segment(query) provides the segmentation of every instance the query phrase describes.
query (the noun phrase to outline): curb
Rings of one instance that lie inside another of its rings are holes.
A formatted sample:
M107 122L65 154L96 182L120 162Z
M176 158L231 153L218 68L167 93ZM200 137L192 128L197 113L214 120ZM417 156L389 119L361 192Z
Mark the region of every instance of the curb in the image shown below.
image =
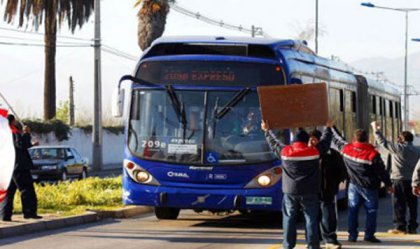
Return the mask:
M134 207L126 207L118 210L112 211L89 211L84 214L75 216L66 217L45 221L41 221L30 223L25 224L21 224L0 228L0 239L9 238L13 236L17 236L22 235L44 231L57 229L80 225L90 223L97 222L105 219L114 218L118 219L125 218L129 218L135 216L150 213L154 208L143 206L136 206Z
M118 219L127 218L152 212L153 208L152 207L144 206L136 206L134 207L126 207L118 210L112 211L96 211L99 219L116 218Z

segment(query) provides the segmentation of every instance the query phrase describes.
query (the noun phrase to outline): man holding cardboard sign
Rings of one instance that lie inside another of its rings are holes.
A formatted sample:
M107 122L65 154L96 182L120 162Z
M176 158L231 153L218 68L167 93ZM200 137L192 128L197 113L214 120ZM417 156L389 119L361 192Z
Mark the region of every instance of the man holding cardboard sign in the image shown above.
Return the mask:
M319 143L314 147L309 147L309 134L301 128L294 135L294 139L292 145L285 145L274 135L267 122L262 121L261 128L265 133L267 141L278 158L282 160L283 168L282 183L283 195L283 224L284 234L283 247L288 249L296 246L296 223L299 210L302 208L305 216L306 230L306 236L309 249L316 249L320 248L318 224L320 183L319 168L319 160L322 155L326 153L329 149L332 137L332 130L331 132L332 123L328 122Z
M320 183L319 161L321 156L329 150L332 137L332 123L328 121L328 107L327 88L325 83L314 84L279 86L264 86L258 88L261 108L263 119L261 127L265 133L267 141L278 158L282 160L283 166L282 187L284 195L283 200L283 225L284 233L283 248L294 248L296 244L296 221L299 210L303 209L305 216L308 248L320 248L318 224ZM309 147L309 134L300 128L295 132L292 145L285 146L273 133L269 128L290 128L315 126L328 124L316 146Z

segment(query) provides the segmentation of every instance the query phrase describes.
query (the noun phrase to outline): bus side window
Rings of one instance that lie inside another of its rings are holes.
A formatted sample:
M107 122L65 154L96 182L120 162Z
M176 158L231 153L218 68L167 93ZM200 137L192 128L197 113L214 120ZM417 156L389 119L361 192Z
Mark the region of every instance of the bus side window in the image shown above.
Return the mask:
M389 101L389 115L392 119L394 117L393 102L394 101Z
M340 105L340 109L338 109L342 112L344 112L344 93L343 89L340 89L339 91Z
M377 112L377 104L376 97L375 95L371 95L371 101L372 109L371 113L375 114L376 116Z
M356 94L355 92L351 92L352 109L352 112L355 113L356 113L357 107L357 103Z
M382 116L384 116L383 100L382 98L383 97L379 97L379 99L380 113L378 113Z

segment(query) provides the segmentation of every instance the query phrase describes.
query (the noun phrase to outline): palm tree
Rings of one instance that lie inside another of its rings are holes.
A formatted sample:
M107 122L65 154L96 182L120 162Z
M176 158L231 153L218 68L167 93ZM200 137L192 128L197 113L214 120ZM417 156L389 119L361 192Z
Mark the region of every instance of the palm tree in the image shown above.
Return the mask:
M23 27L24 23L28 23L32 21L32 25L38 30L39 25L44 24L45 30L44 42L45 46L45 60L44 83L44 120L49 120L55 117L56 113L56 90L55 67L57 32L57 25L59 28L66 19L70 30L74 33L77 26L81 27L86 23L93 12L94 4L94 0L3 0L7 1L6 5L4 18L7 23L13 23L16 16L19 18L19 27Z
M137 15L138 17L138 43L141 49L144 50L151 45L152 42L163 34L165 28L166 20L167 15L169 11L169 2L175 2L175 0L137 0L135 6L136 7L142 5Z

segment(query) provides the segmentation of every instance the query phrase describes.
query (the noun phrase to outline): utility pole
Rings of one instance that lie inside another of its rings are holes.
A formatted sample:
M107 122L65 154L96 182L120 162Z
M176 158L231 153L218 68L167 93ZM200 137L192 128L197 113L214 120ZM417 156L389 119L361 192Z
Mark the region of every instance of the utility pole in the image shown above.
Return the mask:
M318 54L318 40L319 30L318 15L319 11L318 13L318 0L316 0L316 4L315 11L316 11L315 16L315 53Z
M405 11L405 19L406 23L405 36L405 49L404 68L404 118L403 129L408 131L409 127L409 108L408 89L408 72L407 74L408 66L408 11Z
M264 34L263 29L260 27L256 27L253 25L252 24L251 31L251 36L254 37L257 35L263 36Z
M72 76L70 76L69 81L69 124L70 126L74 126L75 122L74 103L74 82Z
M92 142L93 147L92 154L92 165L94 170L99 171L102 169L102 113L101 90L101 36L100 23L101 25L100 16L100 0L94 0L95 21L94 26L95 26L94 39L94 114L93 119Z

